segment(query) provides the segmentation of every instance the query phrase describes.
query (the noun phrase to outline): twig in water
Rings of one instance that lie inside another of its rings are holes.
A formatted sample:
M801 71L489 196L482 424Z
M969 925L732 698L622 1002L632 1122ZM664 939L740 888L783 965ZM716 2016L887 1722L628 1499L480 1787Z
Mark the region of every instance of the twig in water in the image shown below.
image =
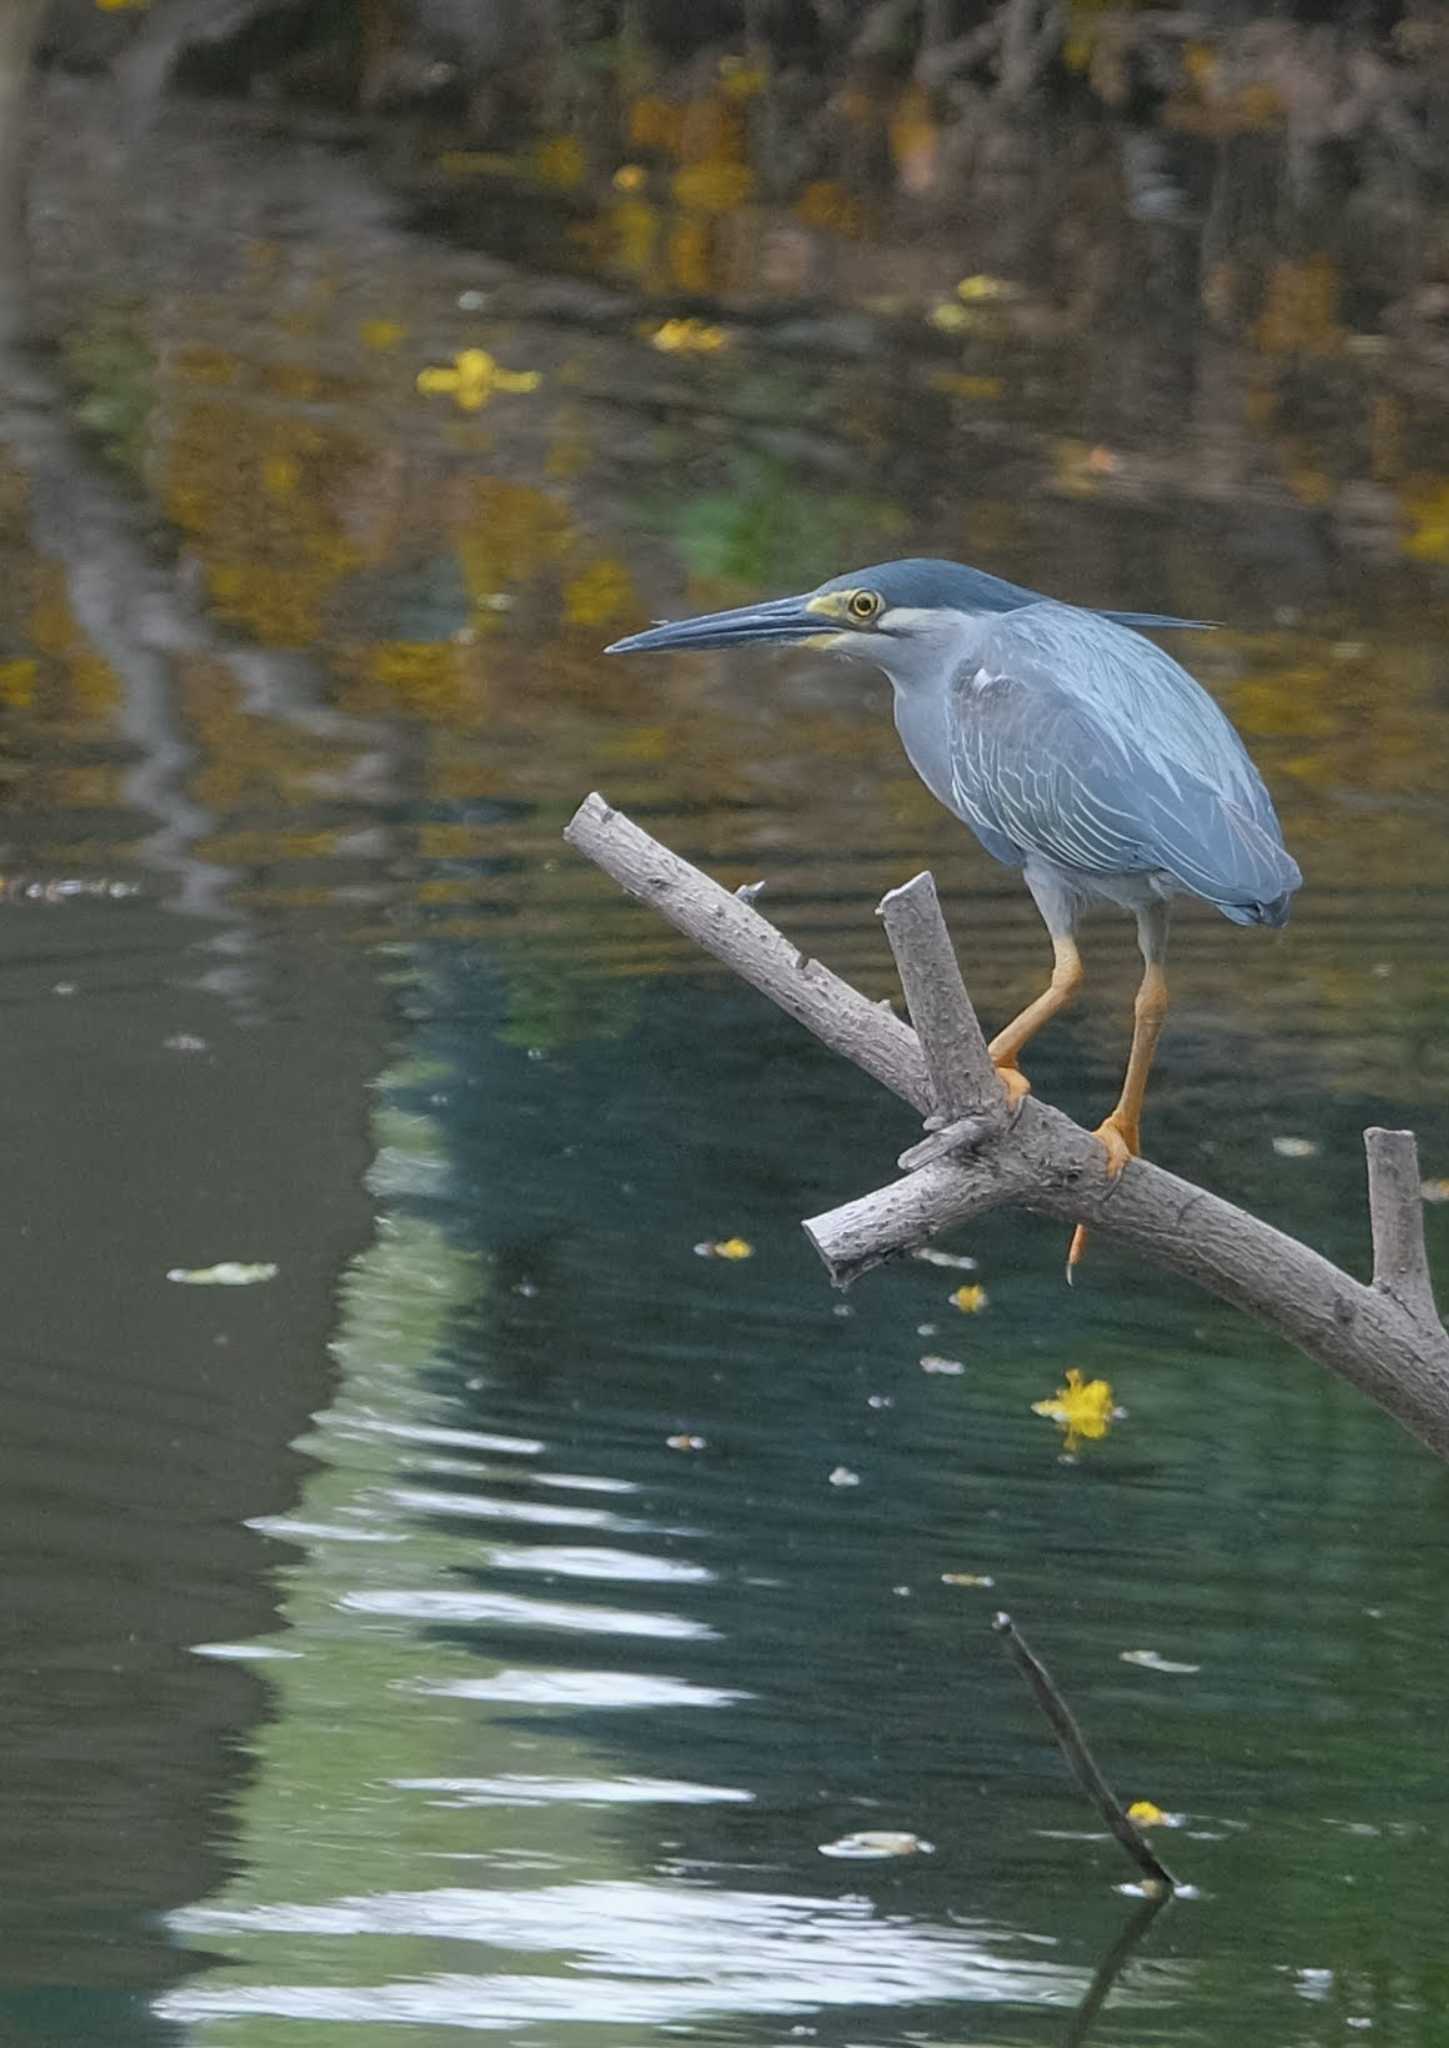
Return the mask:
M1071 1711L1044 1666L1026 1644L1009 1615L1001 1611L994 1617L993 1627L1027 1681L1080 1786L1098 1808L1114 1836L1149 1880L1175 1891L1178 1882L1156 1856L1145 1836L1131 1819L1111 1789L1091 1753Z

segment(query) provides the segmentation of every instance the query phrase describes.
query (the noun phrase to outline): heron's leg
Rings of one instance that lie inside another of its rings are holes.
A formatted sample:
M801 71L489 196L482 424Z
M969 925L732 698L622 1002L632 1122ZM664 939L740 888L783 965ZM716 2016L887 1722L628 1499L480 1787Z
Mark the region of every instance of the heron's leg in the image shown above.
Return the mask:
M1168 994L1164 968L1169 913L1165 904L1153 904L1138 912L1139 943L1145 967L1134 1005L1134 1027L1128 1064L1118 1102L1094 1134L1108 1153L1108 1172L1114 1179L1140 1151L1140 1122L1150 1070L1168 1006ZM1084 1253L1087 1237L1086 1227L1078 1224L1068 1253L1068 1278Z
M1013 1103L1029 1091L1029 1084L1019 1068L1020 1053L1037 1032L1072 1000L1083 982L1084 972L1075 938L1076 898L1052 877L1027 871L1026 881L1050 934L1055 962L1047 989L990 1041L989 1051Z

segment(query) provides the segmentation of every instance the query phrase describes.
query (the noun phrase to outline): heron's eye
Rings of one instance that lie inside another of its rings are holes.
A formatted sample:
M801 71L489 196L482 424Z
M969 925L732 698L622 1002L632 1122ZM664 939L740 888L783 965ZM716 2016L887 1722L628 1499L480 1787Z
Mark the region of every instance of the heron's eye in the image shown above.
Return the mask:
M851 619L861 623L869 623L878 618L884 608L883 600L877 592L859 589L848 598L847 609Z

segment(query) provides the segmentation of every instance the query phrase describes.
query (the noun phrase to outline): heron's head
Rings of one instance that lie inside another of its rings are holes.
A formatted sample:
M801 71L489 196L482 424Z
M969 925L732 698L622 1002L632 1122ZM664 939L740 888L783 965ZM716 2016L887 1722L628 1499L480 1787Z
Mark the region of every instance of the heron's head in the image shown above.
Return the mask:
M875 664L900 685L939 672L949 645L972 620L1031 601L1032 594L953 562L907 558L838 576L803 594L659 625L613 644L607 653L714 649L753 644L795 645L846 655Z

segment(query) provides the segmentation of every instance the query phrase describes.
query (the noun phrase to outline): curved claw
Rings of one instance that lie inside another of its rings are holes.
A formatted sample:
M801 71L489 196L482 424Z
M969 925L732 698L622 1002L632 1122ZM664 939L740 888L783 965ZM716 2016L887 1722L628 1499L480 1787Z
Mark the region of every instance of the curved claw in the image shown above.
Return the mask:
M1021 1100L1031 1093L1030 1081L1013 1062L996 1064L996 1071L1006 1093L1009 1109L1013 1112Z
M1107 1169L1110 1180L1118 1178L1130 1159L1140 1155L1140 1133L1136 1126L1121 1118L1114 1112L1098 1126L1093 1135L1102 1145L1107 1154ZM1085 1225L1077 1224L1070 1242L1066 1266L1066 1281L1073 1285L1075 1270L1084 1256L1089 1234Z

